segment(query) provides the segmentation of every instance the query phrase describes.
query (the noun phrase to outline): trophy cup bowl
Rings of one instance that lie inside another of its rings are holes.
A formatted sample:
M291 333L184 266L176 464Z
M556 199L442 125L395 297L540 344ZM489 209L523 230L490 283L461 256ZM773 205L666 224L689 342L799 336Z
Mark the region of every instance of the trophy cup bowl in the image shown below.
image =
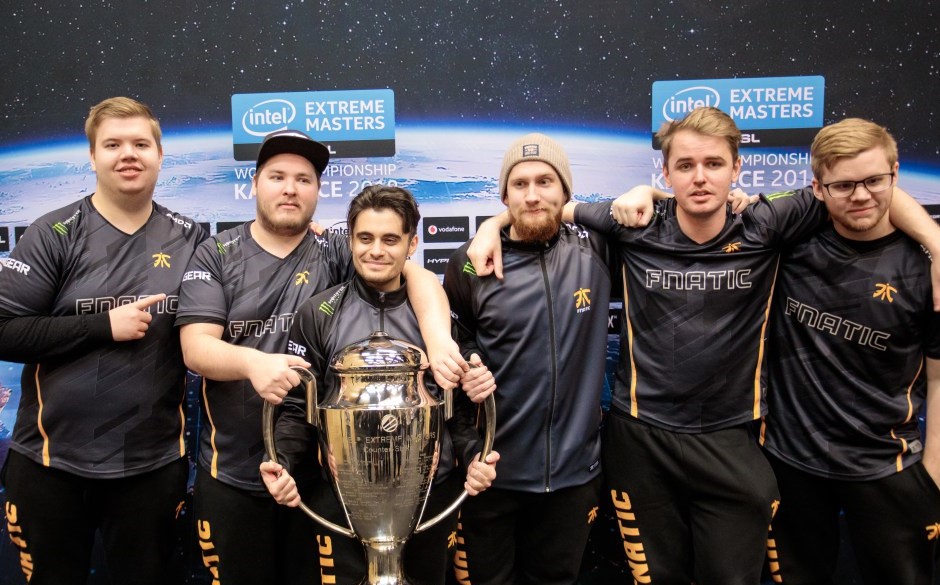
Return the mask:
M331 522L301 502L300 507L311 518L337 533L356 538L363 544L366 554L367 573L362 585L401 585L409 583L402 569L402 548L412 534L428 529L453 513L467 496L466 490L449 506L435 517L423 522L424 508L436 473L444 421L452 412L452 394L445 390L443 402L432 396L422 382L427 361L421 349L379 331L337 352L331 366L340 377L340 387L318 404L316 383L312 374L304 368L295 368L301 375L306 392L307 422L316 426L319 444L333 487L345 513L347 528ZM485 420L482 460L491 452L495 427L495 401L490 395L484 404ZM274 406L264 402L264 437L267 454L271 460L277 462L274 432Z

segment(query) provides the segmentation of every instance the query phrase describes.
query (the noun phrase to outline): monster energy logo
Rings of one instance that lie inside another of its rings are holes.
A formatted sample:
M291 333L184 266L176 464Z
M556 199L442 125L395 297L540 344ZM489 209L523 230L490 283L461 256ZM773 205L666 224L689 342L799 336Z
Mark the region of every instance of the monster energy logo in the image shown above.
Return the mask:
M471 262L467 261L463 267L463 272L471 275L476 276L477 274Z
M328 315L332 316L335 311L334 307L327 302L323 301L318 307L320 311Z
M52 225L52 229L57 233L61 235L66 235L68 232L68 226L75 221L82 211L78 208L72 216L62 222L57 222Z
M217 248L220 254L221 255L225 255L228 247L235 245L240 241L241 235L232 240L224 243L217 241Z

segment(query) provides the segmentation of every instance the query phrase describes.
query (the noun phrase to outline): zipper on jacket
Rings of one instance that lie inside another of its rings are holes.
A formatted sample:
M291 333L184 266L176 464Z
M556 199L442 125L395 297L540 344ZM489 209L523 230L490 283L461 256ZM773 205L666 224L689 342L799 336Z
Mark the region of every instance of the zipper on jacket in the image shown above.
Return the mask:
M551 351L551 399L546 419L545 431L546 463L544 486L545 492L551 492L551 463L552 459L551 440L553 419L557 388L557 348L555 334L555 321L553 307L553 297L545 261L545 251L541 251L539 256L541 269L546 292L549 326L549 339Z

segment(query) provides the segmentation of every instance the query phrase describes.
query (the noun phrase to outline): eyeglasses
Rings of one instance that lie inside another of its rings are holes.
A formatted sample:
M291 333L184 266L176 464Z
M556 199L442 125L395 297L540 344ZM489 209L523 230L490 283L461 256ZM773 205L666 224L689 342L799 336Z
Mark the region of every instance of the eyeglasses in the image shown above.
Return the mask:
M868 192L872 194L878 193L886 190L893 185L894 172L874 175L859 181L837 181L822 185L831 198L846 198L852 196L859 185L863 185Z

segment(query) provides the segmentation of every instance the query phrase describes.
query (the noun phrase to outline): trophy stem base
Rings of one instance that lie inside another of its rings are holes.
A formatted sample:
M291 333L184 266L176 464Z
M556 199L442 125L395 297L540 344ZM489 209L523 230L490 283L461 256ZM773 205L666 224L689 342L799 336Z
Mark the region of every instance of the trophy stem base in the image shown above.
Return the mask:
M362 542L366 553L367 569L367 576L361 581L360 585L412 585L405 577L402 564L402 555L404 542L393 543L385 542Z

